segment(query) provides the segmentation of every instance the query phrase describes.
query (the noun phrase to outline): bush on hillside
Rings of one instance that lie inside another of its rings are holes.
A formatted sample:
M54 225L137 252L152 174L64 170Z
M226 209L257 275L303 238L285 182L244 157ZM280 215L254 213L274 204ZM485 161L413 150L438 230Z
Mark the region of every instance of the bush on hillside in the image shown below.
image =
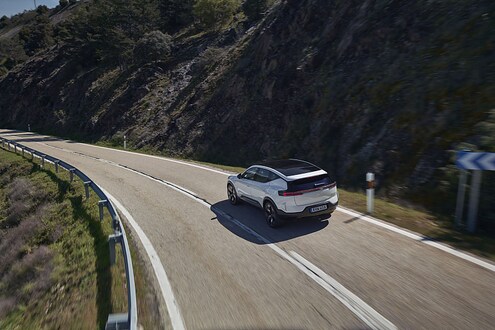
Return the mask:
M239 3L238 0L197 0L195 4L193 9L194 15L197 21L199 26L206 29L217 27L228 22L239 7Z
M38 15L42 15L48 13L49 10L47 6L45 5L41 5L37 7L36 11Z
M27 55L31 56L35 54L36 52L53 44L53 28L51 24L49 19L45 16L38 16L33 24L25 27L20 30L19 34L19 38L23 43L24 48Z
M163 29L168 32L173 33L193 23L194 20L193 11L194 0L161 0L158 5L160 13L160 24Z
M65 41L79 61L83 63L91 63L106 62L118 65L124 71L132 61L133 51L137 42L145 33L158 29L158 2L153 0L135 0L131 2L124 0L103 0L86 7L81 6L81 10L77 11L73 18L61 24L57 31L61 41Z
M134 48L134 56L135 62L140 64L154 61L167 58L170 55L172 42L170 35L162 33L161 31L153 31L144 35L138 42Z
M4 15L0 19L0 29L5 27L9 25L10 21L8 17Z
M265 12L268 8L269 7L268 0L245 0L242 6L243 11L250 21L256 21L262 18Z

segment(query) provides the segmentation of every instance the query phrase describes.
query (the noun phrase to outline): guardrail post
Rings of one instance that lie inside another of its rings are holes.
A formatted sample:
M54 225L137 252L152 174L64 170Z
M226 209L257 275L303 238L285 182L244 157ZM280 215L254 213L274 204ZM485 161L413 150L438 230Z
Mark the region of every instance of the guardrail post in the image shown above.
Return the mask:
M69 169L70 176L70 180L71 184L73 182L75 169L74 168L70 168L72 169Z
M55 160L54 162L55 168L55 172L58 173L59 161L60 160Z
M25 154L25 150L24 147L21 147L21 152L23 158Z
M92 182L91 181L88 181L84 182L85 191L86 199L89 199L89 187Z
M44 168L45 166L45 159L46 155L41 155L41 167Z
M107 205L108 201L109 200L100 200L98 203L99 209L100 221L104 220L103 219L104 214L103 212L103 208Z
M111 234L113 235L109 235L108 239L110 252L110 264L113 265L115 264L116 258L116 253L115 246L117 243L121 244L122 238L122 234Z

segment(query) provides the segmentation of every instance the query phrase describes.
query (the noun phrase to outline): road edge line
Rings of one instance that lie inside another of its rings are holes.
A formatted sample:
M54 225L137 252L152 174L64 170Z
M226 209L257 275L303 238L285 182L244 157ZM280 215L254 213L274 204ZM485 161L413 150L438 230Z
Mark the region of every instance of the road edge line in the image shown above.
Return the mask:
M157 253L148 237L127 209L112 195L102 188L100 189L107 195L116 208L121 211L129 224L131 225L138 236L150 260L165 301L172 326L176 330L185 330L184 320L183 320L178 303L174 295L170 282L163 265Z
M361 213L345 208L339 206L337 209L338 211L365 221L388 230L407 237L419 242L443 251L462 259L468 261L493 272L495 272L495 265L488 262L455 249L449 246L433 240L433 239L423 235L412 232L385 222L379 219L371 217Z

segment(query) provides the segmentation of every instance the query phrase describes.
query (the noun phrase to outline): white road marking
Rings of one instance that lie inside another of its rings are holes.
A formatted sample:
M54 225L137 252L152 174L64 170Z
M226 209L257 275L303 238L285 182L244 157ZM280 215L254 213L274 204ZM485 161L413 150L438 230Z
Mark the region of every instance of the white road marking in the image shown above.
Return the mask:
M258 233L251 228L245 225L230 215L216 208L212 208L213 212L220 214L241 228L255 237L269 247L276 253L288 261L338 299L358 317L369 326L373 329L398 329L395 325L388 320L343 286L338 282L295 252L291 251L292 256L279 247L268 239Z
M176 300L169 280L164 267L158 255L151 242L127 209L113 196L100 186L103 192L109 197L111 201L122 213L137 234L143 245L149 258L156 276L164 299L166 303L167 308L171 321L173 329L178 330L186 329L184 323L178 304Z
M346 208L338 207L337 210L352 216L381 227L394 232L408 237L412 239L436 248L453 255L482 267L491 271L495 273L495 265L482 260L460 251L456 250L451 247L432 240L425 236L417 234L395 226L389 224L382 221L348 209Z
M196 164L190 162L182 161L166 157L151 155L134 152L123 150L106 147L89 144L81 143L75 143L72 141L69 142L72 144L77 144L97 148L114 151L122 153L132 154L134 155L147 157L164 161L166 161L180 164L205 170L227 176L235 174L231 172L226 172L214 169L209 167ZM61 142L66 142L70 140L61 140Z
M377 312L367 304L333 278L331 277L316 266L295 252L290 250L290 254L300 263L313 273L311 276L314 280L339 300L359 317L369 326L373 329L397 329L397 327Z

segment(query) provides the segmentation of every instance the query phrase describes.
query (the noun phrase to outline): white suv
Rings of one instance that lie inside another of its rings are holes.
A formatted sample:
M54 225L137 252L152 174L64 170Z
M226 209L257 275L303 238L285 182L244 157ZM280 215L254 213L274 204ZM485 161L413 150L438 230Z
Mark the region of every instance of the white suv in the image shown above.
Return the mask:
M338 196L336 183L331 180L327 172L308 162L294 159L279 160L262 163L249 167L245 172L236 176L229 176L227 186L227 193L231 204L236 205L241 200L262 208L265 212L267 222L270 227L276 227L282 225L286 217L300 218L311 217L328 218L338 205Z

